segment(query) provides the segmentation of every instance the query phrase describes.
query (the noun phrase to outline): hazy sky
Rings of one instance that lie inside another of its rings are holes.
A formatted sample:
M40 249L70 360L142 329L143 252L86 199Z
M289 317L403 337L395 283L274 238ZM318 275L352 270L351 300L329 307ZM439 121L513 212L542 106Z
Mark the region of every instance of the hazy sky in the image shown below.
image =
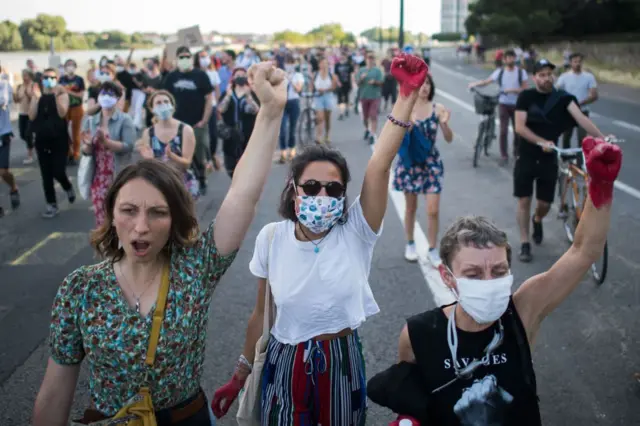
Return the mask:
M346 30L358 33L379 24L382 15L382 26L399 26L399 0L199 0L179 0L175 2L156 0L109 0L105 2L81 0L66 0L62 3L49 0L23 0L11 2L10 8L3 7L3 19L18 21L34 17L39 13L63 15L70 31L96 31L116 29L128 32L143 31L171 33L181 28L198 24L203 31L270 33L287 29L304 32L324 23L335 22L341 23ZM440 31L440 0L405 0L405 30L413 32L435 33Z

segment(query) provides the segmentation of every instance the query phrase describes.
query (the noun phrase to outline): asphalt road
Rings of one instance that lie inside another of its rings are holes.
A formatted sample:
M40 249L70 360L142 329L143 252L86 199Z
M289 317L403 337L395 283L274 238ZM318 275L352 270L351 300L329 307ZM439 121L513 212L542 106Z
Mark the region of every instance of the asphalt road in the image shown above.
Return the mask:
M621 425L640 424L640 385L633 377L640 369L639 311L640 293L637 277L640 272L640 250L635 240L640 233L640 200L622 191L616 191L610 242L610 274L603 286L598 289L588 277L570 298L544 322L534 353L544 424ZM27 167L19 176L24 202L19 210L0 220L0 404L0 426L26 426L47 360L46 341L52 297L63 277L77 267L94 260L87 246L87 235L93 224L93 216L84 200L70 207L63 201L64 211L54 220L44 220L39 217L43 199L38 173L34 167ZM441 223L444 228L459 215L478 214L488 216L507 232L513 246L519 246L510 169L497 166L496 146L490 158L483 158L479 168L471 168L471 142L474 138L478 118L464 106L470 99L461 80L442 67L433 67L434 78L441 93L436 99L452 109L451 125L456 134L453 144L439 143L445 166L445 179L441 210ZM429 288L439 288L430 269L403 261L404 240L401 220L403 207L401 194L392 193L383 232L376 247L370 279L381 313L369 319L361 329L368 375L372 375L388 367L397 357L397 338L406 317L434 307L434 294ZM277 219L276 206L286 173L286 166L275 165L257 210L257 215L238 256L213 297L203 387L209 395L229 378L243 342L246 323L255 301L256 280L247 269L256 235L264 224ZM358 118L352 116L348 121L334 123L333 142L347 157L353 176L349 195L353 198L357 194L371 150L364 142ZM568 247L561 231L561 225L553 211L545 222L545 241L534 249L534 263L522 264L515 260L512 269L518 285L530 276L548 269ZM210 191L198 205L202 227L212 219L228 187L229 179L219 171L210 177ZM386 425L393 417L392 413L371 404L368 425ZM76 391L75 411L88 405L86 375L84 371ZM626 170L638 157L625 145ZM425 207L421 204L418 219L422 229L426 227ZM16 142L14 160L18 166L24 151ZM231 425L235 423L230 415L218 424ZM7 206L8 200L4 191L0 196L0 204ZM419 229L415 240L422 245L424 237Z

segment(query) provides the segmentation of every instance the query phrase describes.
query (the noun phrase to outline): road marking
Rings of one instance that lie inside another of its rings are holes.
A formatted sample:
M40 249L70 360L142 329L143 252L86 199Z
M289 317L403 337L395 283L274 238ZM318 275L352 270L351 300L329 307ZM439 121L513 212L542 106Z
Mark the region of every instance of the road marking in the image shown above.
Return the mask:
M475 114L475 108L470 104L440 89L437 89L437 95L441 96L460 106L460 107ZM614 182L614 187L627 194L639 200L640 200L640 190L633 187L618 180ZM640 131L640 127L637 127L637 130ZM617 122L619 123L623 123L625 122ZM630 126L634 126L627 123Z
M478 79L473 77L453 70L447 67L432 61L431 66L437 68L439 68L444 71L448 73L450 73L468 81L476 81L480 79ZM439 88L437 92L440 92Z
M619 120L614 120L613 123L614 124L621 127L638 132L640 132L640 126L639 126Z
M32 247L20 256L11 262L10 263L11 266L15 266L25 264L29 257L41 248L50 241L61 237L62 233L58 232L55 232L50 234Z

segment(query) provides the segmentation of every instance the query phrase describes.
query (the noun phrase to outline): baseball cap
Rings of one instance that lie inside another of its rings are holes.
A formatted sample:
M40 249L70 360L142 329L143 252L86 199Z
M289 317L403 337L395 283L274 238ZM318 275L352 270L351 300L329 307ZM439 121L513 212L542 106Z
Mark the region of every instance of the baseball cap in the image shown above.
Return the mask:
M533 72L534 74L539 72L540 71L545 68L549 68L553 71L556 67L555 65L546 59L540 59L540 60L536 62L533 68Z
M191 51L190 51L189 47L185 46L181 46L177 48L176 52L176 56L180 56L182 54L187 53L190 55L191 55Z

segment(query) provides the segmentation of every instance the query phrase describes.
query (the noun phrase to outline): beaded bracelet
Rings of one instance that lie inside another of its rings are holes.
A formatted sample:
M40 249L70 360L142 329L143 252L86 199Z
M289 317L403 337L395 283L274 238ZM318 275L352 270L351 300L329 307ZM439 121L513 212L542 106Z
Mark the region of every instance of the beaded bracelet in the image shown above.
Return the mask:
M405 128L409 129L412 125L413 124L409 121L407 122L401 121L397 119L390 114L388 114L387 117L388 120L395 125Z
M247 367L251 372L252 368L252 365L247 359L244 355L240 355L239 359L238 360L238 366L243 365Z

